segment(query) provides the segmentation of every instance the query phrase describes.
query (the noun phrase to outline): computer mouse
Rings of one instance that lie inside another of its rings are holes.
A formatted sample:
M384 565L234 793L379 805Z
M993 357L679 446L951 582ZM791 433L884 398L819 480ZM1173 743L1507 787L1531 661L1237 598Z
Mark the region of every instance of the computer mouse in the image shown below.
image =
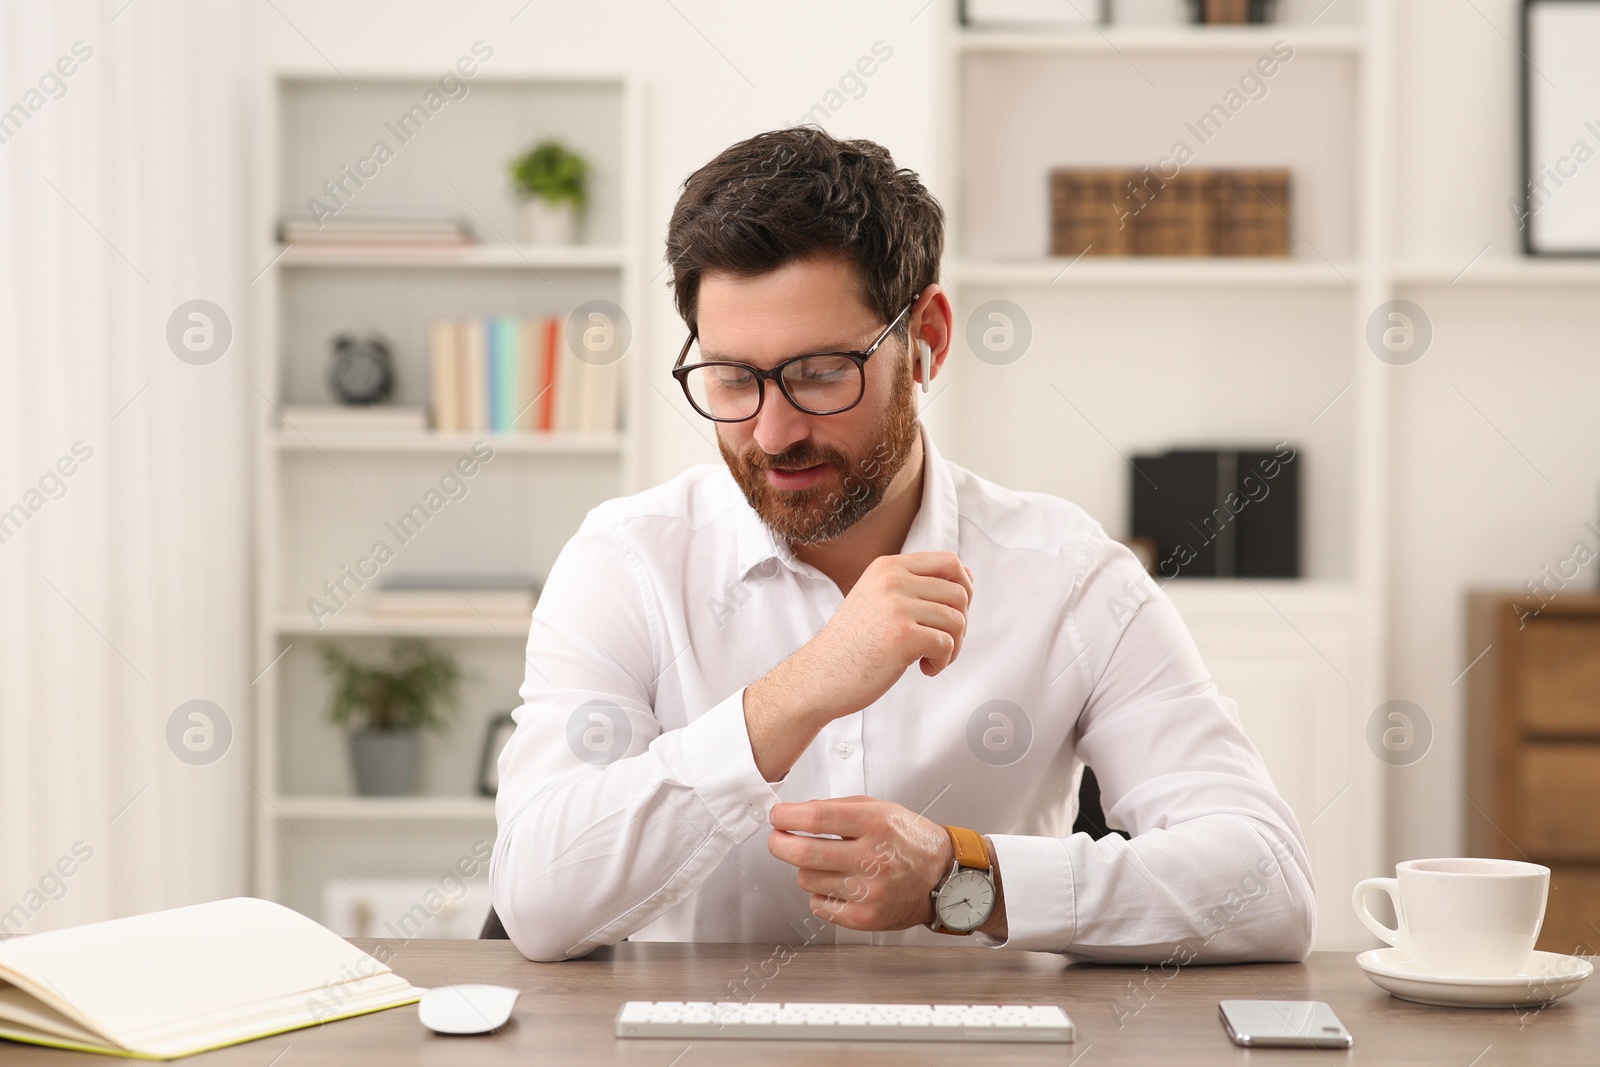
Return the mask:
M420 1000L418 1009L420 1022L430 1030L443 1034L474 1034L492 1032L508 1020L520 993L519 989L485 984L463 984L437 987L427 991Z

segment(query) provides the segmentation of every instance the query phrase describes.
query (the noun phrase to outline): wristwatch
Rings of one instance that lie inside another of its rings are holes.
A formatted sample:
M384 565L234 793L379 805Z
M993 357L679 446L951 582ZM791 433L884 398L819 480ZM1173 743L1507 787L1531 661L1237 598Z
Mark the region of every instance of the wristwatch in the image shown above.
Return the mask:
M992 871L982 837L975 831L961 827L945 826L952 841L954 856L950 872L931 893L934 917L927 927L936 932L958 935L969 935L988 920L994 910L996 894Z

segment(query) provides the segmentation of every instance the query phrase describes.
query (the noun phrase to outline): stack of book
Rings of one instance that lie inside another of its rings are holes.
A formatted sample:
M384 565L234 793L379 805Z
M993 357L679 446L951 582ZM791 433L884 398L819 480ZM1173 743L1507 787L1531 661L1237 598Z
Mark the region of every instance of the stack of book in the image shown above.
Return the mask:
M485 618L526 623L534 608L540 586L538 579L530 575L403 575L390 578L370 593L366 609L371 616L389 619L436 620L476 620Z
M1067 29L1091 28L1097 23L1108 22L1107 0L1070 3L1059 0L964 0L958 6L960 18L965 25L989 29Z
M1274 13L1275 0L1189 0L1191 20L1197 23L1219 25L1229 25L1251 23L1263 23L1271 21Z
M423 407L388 404L359 405L337 404L284 404L281 410L284 426L307 433L322 431L421 431L427 429L427 413Z
M429 334L430 408L434 429L447 431L609 433L620 427L620 362L600 365L579 358L566 343L563 315L532 318L498 315L434 321Z
M284 244L310 246L371 248L378 247L457 247L475 243L476 238L468 223L458 215L437 211L393 209L366 211L348 207L329 214L286 215L280 220L278 238Z
M1200 256L1287 256L1290 251L1290 173L1284 168L1228 169L1186 169L1166 180L1147 168L1057 168L1050 172L1051 220L1050 254L1057 256L1102 255Z

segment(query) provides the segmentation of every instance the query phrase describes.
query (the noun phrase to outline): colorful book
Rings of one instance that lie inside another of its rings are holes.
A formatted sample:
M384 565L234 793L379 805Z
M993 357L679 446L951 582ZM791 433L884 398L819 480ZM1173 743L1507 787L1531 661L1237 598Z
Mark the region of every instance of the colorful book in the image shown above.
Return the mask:
M488 360L485 321L480 318L467 318L460 321L458 357L463 404L461 429L469 431L483 431L489 428L488 409Z
M461 405L457 365L457 325L451 320L435 320L430 326L429 347L430 408L433 429L442 432L453 432L461 429Z
M566 341L562 331L558 330L557 334L556 409L554 429L563 432L577 432L581 430L580 423L585 383L589 366L579 358Z
M494 432L503 433L512 431L518 408L517 364L520 358L519 320L514 316L498 315L490 318L487 323L490 351L490 382L491 410L490 429Z
M539 408L544 387L541 344L542 336L542 322L537 319L526 319L521 322L519 332L517 414L514 427L518 432L537 431L539 423Z
M620 363L595 366L578 357L566 344L563 315L529 317L501 314L432 322L428 335L429 400L425 422L438 432L546 432L607 433L619 429L621 372ZM408 418L420 423L425 420L420 408Z
M542 377L543 397L540 404L539 430L546 432L556 430L556 397L561 387L559 375L560 321L557 316L546 316L543 321L543 345L542 356L544 371Z

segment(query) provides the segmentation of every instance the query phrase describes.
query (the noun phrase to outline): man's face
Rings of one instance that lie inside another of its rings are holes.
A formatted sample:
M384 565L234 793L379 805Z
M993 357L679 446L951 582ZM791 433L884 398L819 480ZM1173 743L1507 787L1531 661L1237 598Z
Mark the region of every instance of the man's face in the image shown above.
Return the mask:
M836 538L875 507L910 454L917 432L917 414L905 343L891 335L865 364L866 388L861 403L844 413L812 416L795 409L772 381L765 383L765 399L758 416L742 423L716 423L720 451L750 504L774 533L791 544L814 544ZM887 324L860 296L856 267L833 256L792 262L770 273L750 278L709 271L701 279L698 298L700 358L736 360L768 370L786 358L810 353L865 350Z

